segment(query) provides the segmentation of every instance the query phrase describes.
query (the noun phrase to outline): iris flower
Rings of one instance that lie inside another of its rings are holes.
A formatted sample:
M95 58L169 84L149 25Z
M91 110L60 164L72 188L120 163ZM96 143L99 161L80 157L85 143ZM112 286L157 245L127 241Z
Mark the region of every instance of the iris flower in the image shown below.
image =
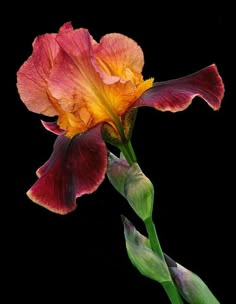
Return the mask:
M144 80L142 74L144 59L141 47L133 40L124 35L116 33L108 34L102 37L99 43L94 40L86 28L74 29L69 21L61 27L58 33L40 35L33 41L33 53L23 64L17 72L17 88L22 101L29 110L36 113L55 118L53 122L42 121L44 127L57 135L52 154L48 161L36 171L38 179L27 193L31 200L52 211L61 214L69 213L76 208L76 198L94 192L103 181L107 167L107 150L105 142L109 142L119 147L130 164L136 161L130 142L131 133L137 107L148 106L161 111L168 111L175 112L185 110L190 104L195 96L201 97L215 110L219 109L224 91L223 83L214 64L186 77L162 82L154 82L153 78Z

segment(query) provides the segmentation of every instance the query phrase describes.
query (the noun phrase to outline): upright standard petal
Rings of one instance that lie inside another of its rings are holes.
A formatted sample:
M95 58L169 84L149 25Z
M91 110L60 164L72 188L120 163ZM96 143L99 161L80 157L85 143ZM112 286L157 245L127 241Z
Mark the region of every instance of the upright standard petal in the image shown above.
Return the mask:
M94 46L94 51L96 59L101 69L108 75L117 75L124 81L130 80L137 85L142 79L141 73L143 68L144 62L144 58L142 50L140 46L133 40L124 35L115 33L105 35L101 38L100 43Z
M218 72L217 67L213 64L195 73L182 78L177 79L163 82L155 83L153 87L148 90L142 95L133 103L131 107L150 106L155 108L161 111L169 111L174 112L181 111L185 109L191 104L192 100L196 95L202 98L207 102L209 106L215 110L219 110L224 93L224 86L221 78Z
M18 91L22 100L28 109L33 112L49 116L53 116L58 115L58 113L53 102L49 97L49 93L47 90L47 80L50 74L51 70L54 65L55 59L59 51L59 46L56 41L56 34L46 34L37 37L34 41L33 46L33 53L21 67L17 73L17 85Z
M57 100L61 108L67 114L59 119L59 124L61 128L68 131L67 135L72 136L76 134L87 130L100 122L113 122L127 110L128 106L135 100L135 85L130 81L125 82L117 81L118 82L111 81L110 84L105 83L99 72L94 64L94 57L93 48L95 43L87 30L83 29L78 30L65 32L58 34L57 39L60 46L63 50L58 56L57 62L49 80L49 89L53 97ZM114 77L108 75L106 77Z
M53 152L50 158L37 172L39 179L31 188L27 193L30 199L36 203L56 213L62 214L66 214L72 211L76 208L76 198L86 194L94 192L104 179L107 165L107 150L101 136L101 125L98 125L85 133L74 137L70 139L63 135L59 135L55 143Z

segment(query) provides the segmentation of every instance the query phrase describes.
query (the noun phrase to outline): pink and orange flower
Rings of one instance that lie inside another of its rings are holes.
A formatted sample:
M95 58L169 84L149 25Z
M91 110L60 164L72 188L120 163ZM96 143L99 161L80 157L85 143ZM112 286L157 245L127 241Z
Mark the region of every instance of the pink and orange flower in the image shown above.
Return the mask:
M52 117L58 117L55 122L42 122L46 129L58 135L50 159L41 167L37 170L38 180L27 193L31 200L57 213L64 214L70 212L76 208L76 198L86 194L94 192L104 179L107 167L107 149L104 141L112 142L121 148L129 145L135 109L142 106L153 107L158 110L175 112L185 110L190 104L195 96L201 97L215 110L219 109L224 92L224 87L220 76L214 64L186 77L164 82L154 82L153 78L144 80L142 74L144 59L141 47L134 41L126 36L116 33L108 34L102 37L99 43L95 41L87 30L82 28L74 30L71 23L65 23L57 33L38 36L33 43L33 53L21 67L17 73L17 86L20 97L30 111ZM133 163L136 158L131 154L128 162Z

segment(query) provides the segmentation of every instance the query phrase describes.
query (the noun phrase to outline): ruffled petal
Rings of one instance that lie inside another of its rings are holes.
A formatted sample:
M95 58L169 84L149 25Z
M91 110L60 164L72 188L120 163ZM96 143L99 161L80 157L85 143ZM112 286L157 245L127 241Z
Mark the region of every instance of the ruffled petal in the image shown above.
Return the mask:
M101 136L101 125L98 125L84 134L78 135L70 139L63 135L59 135L54 145L53 152L49 160L39 169L37 173L40 178L31 188L27 193L30 199L36 203L56 213L62 214L66 214L72 211L76 208L76 198L86 194L92 193L96 190L103 180L105 175L107 164L107 150Z
M113 34L108 34L102 37L99 44L94 46L94 51L96 59L99 65L103 72L107 75L115 75L120 77L124 81L130 80L136 84L140 82L142 78L141 73L143 68L144 62L144 58L142 50L140 46L133 40L124 35L117 33L111 33Z
M96 94L98 76L91 62L91 54L92 50L91 37L89 33L86 29L78 29L74 31L64 32L58 34L57 41L64 51L58 57L57 64L49 80L49 87L52 94L58 101L63 110L67 112L78 111L78 108L86 106L85 100L92 99L97 99Z
M163 82L155 83L153 87L148 90L142 95L132 104L131 108L135 107L146 106L154 107L158 110L163 111L169 111L174 112L181 111L185 109L191 104L192 100L196 95L202 98L207 102L209 106L215 110L219 110L224 93L224 86L221 78L218 72L217 67L213 64L195 73L182 78L177 79Z
M59 54L57 58L57 63L50 76L49 83L49 89L52 95L58 102L61 108L67 115L59 119L59 124L61 128L68 131L67 135L72 136L77 133L83 132L101 122L114 122L114 113L118 116L123 114L131 103L135 100L135 89L130 80L125 83L117 82L109 85L105 83L94 65L93 48L95 43L89 33L86 29L79 29L74 31L65 32L58 34L57 39L59 44L64 51Z
M65 131L61 129L60 128L57 124L57 122L48 122L41 120L41 122L45 129L57 135L60 135L64 133Z
M49 98L47 87L47 80L49 76L51 70L54 64L55 59L59 51L59 47L55 39L57 34L46 34L37 37L34 41L33 46L33 53L23 65L22 65L17 73L17 85L18 91L22 100L26 106L30 111L48 116L54 116L58 114L55 108Z

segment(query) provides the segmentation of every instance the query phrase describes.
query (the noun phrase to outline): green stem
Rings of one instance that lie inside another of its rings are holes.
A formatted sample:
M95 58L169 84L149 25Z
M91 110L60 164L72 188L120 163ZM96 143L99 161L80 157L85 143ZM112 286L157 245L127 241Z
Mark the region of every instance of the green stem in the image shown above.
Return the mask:
M168 272L170 280L166 282L162 283L162 285L166 292L172 304L183 304L183 302L173 282L167 265L166 264L159 240L157 235L155 226L151 217L150 217L144 221L148 235L153 251L157 253L160 258L162 259L166 266L166 271Z
M134 151L132 147L131 141L129 139L129 141L119 145L119 148L128 162L129 164L130 165L131 165L136 162L136 156Z
M155 251L158 255L163 261L165 260L164 257L161 247L156 231L155 226L151 217L149 217L144 221L148 235L149 240L150 240L153 251Z
M169 275L169 281L163 283L162 285L166 292L172 304L183 304L183 302L173 282L167 265L166 264L159 240L157 235L155 226L151 217L150 217L144 221L152 249L156 252L166 266L166 270ZM122 139L122 143L123 144L119 145L119 148L130 165L131 165L137 161L136 158L135 153L132 147L131 141L126 141L123 129L119 126L121 128L118 128L120 134Z
M172 304L183 304L183 302L173 282L171 281L167 282L162 283L162 285L170 300Z

